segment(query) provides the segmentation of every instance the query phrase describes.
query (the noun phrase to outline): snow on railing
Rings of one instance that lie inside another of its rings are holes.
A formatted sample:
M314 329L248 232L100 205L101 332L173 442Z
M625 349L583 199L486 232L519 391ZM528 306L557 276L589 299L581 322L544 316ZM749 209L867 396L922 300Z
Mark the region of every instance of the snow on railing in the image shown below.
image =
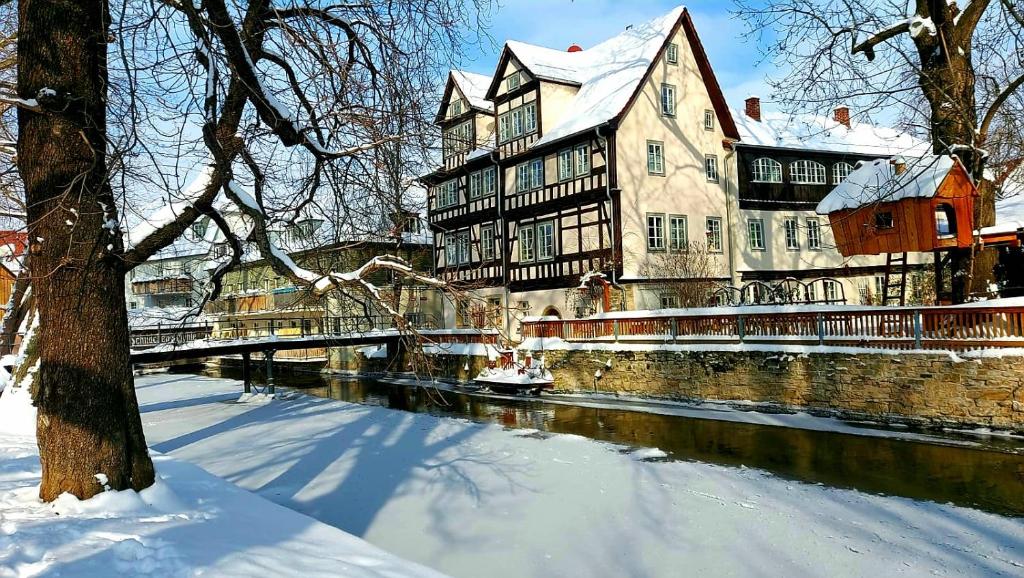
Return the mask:
M697 314L678 313L663 315L656 312L638 311L634 317L628 312L617 313L612 317L569 320L548 320L524 321L520 332L524 338L558 338L567 341L617 341L621 340L772 343L776 342L827 345L847 345L886 349L942 349L961 350L994 347L1024 347L1024 306L994 306L988 307L857 308L846 311L836 308L803 311L751 312L724 311L719 314L709 314L705 308Z

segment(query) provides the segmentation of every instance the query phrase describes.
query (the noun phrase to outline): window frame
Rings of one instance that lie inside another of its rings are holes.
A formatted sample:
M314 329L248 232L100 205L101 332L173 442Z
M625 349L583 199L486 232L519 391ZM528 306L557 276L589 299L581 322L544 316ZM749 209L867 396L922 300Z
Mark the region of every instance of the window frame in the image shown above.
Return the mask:
M662 293L659 295L660 309L675 309L679 308L679 298L678 294L668 293ZM668 301L668 304L665 302Z
M703 124L704 130L709 131L715 131L715 114L713 110L709 109L704 109L704 120Z
M510 110L498 115L498 140L499 144L512 140L511 131L511 118L510 120L511 110Z
M497 172L495 166L489 166L481 171L482 191L482 198L496 194L497 184Z
M816 251L822 251L821 238L821 226L820 219L813 217L808 217L806 220L807 234L807 245L809 250Z
M705 222L705 233L707 248L707 252L715 254L724 254L723 222L721 217L715 216L707 216ZM713 222L717 227L711 227ZM713 238L714 243L710 242Z
M449 208L458 204L458 178L454 178L443 182L438 185L438 190L435 196L435 209L439 210ZM446 195L449 193L452 194L450 198ZM444 202L447 198L450 202ZM449 184L451 190L448 192Z
M841 184L853 172L854 168L852 164L844 161L840 161L832 164L832 184L835 185ZM839 176L839 172L840 167L845 167L845 174L841 177Z
M536 101L532 101L521 106L523 113L523 136L532 134L538 131L539 121L537 113Z
M808 159L799 159L789 164L790 181L792 184L805 185L828 185L827 171L824 164ZM820 180L812 180L810 179L820 176Z
M544 157L540 157L528 160L527 162L530 168L530 191L542 189L545 184L545 168Z
M566 148L558 151L556 155L557 162L558 180L560 182L564 182L572 180L575 176L574 167L574 150L571 148ZM566 161L565 155L569 155Z
M574 163L574 172L577 177L588 176L591 172L591 156L589 143L576 145L573 149ZM583 165L581 168L581 161L583 161Z
M661 83L660 94L660 108L662 116L673 118L676 116L676 86L668 83Z
M510 93L514 91L519 89L522 85L521 71L518 70L505 77L506 93Z
M518 263L533 263L536 259L536 231L532 225L520 226L517 232L517 240L519 256ZM526 254L527 246L530 252ZM528 243L526 238L524 237L528 237Z
M665 252L667 248L666 241L666 231L665 227L666 223L666 215L663 213L646 213L646 219L647 253L660 253ZM660 246L656 243L652 244L652 241L660 242Z
M534 223L535 233L536 262L552 261L555 256L555 227L554 220L548 219L549 220L539 221ZM543 237L542 229L550 229L549 243L547 247L549 251L549 255L544 253L545 246L542 242Z
M649 175L665 176L664 144L663 141L646 140L647 152L647 167ZM652 160L654 160L656 166L652 167ZM652 146L656 153L652 153ZM660 167L656 165L660 163Z
M747 225L748 247L750 251L759 252L766 252L767 246L764 223L763 218L747 218ZM759 245L755 243L755 237L759 237ZM754 234L757 229L757 235Z
M669 43L666 49L666 63L673 65L678 65L679 55L678 56L679 47L677 43Z
M449 104L449 118L454 118L459 116L464 113L462 106L462 99L454 99Z
M802 250L799 231L799 221L797 217L785 217L783 222L785 246L787 251L798 252Z
M482 171L475 171L469 174L468 198L471 200L475 200L482 197Z
M688 219L687 215L677 214L670 214L668 217L668 240L667 247L670 252L680 253L689 251L689 234ZM682 232L681 239L677 239L677 223L682 223Z
M770 157L759 157L752 162L751 167L751 182L756 183L762 183L779 184L783 182L783 170L782 163ZM767 169L771 174L764 174ZM769 177L777 176L777 180ZM758 178L767 176L768 178Z
M717 155L711 154L705 154L705 174L707 182L719 183L718 160Z
M495 259L496 235L496 228L494 223L481 225L480 234L480 257L481 261L490 261ZM488 240L486 232L490 233L489 238L489 245L484 242Z

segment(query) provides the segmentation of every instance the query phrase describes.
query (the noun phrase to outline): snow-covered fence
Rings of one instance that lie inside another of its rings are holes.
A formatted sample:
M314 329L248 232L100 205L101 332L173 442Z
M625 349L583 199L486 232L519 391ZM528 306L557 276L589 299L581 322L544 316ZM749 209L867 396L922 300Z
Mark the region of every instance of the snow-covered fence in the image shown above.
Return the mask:
M578 320L541 320L524 322L521 334L526 338L558 338L568 341L647 341L742 342L858 346L877 349L935 349L964 350L994 347L1024 347L1024 307L996 306L985 307L964 306L908 308L876 307L799 309L791 307L765 311L746 310L713 312L707 309L647 311L626 312Z

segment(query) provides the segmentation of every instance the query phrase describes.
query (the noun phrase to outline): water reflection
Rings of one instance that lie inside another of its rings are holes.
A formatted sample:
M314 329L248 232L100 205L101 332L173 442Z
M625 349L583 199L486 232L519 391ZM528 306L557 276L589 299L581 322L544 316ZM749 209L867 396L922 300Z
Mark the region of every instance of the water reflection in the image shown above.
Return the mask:
M298 388L311 395L400 410L459 418L555 433L568 433L621 444L657 447L668 453L670 458L764 469L785 478L874 493L957 504L1012 516L1024 516L1024 455L892 439L629 411L548 404L531 398L504 398L383 383L370 380L312 374L295 374L279 378L278 384ZM226 371L219 374L225 377L237 377Z

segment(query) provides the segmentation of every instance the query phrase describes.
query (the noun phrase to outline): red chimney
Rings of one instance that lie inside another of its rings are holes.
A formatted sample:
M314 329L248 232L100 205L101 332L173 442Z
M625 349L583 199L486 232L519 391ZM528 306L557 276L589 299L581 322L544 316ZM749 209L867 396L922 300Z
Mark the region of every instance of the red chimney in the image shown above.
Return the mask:
M843 105L834 108L834 120L838 123L842 124L848 128L851 128L850 110L847 106Z
M750 96L745 101L745 112L747 116L756 121L761 122L761 115L760 98L756 96Z
M573 44L568 47L567 52L572 53L584 51L582 47L576 44Z

